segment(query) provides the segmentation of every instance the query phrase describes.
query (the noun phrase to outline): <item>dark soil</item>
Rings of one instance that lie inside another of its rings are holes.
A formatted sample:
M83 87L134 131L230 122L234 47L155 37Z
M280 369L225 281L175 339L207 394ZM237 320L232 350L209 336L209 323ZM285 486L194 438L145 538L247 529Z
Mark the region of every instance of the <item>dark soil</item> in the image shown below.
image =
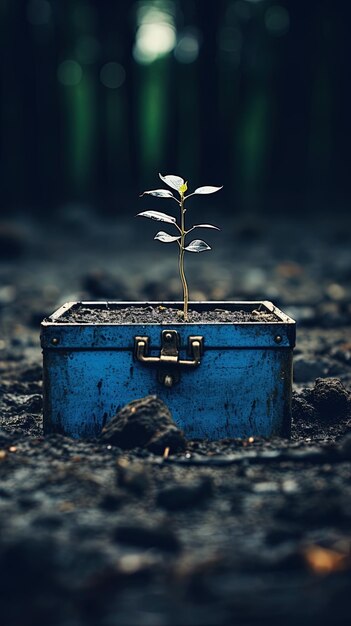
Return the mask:
M180 298L176 269L163 249L135 241L129 222L103 225L90 216L74 229L63 220L51 228L42 224L20 223L20 246L13 249L12 259L4 255L0 264L0 611L3 626L188 626L277 625L291 626L348 625L350 617L351 559L351 422L349 393L351 381L351 266L350 223L316 223L260 222L248 223L223 225L222 250L202 261L189 259L188 267L191 295L194 300L271 300L298 321L292 428L292 439L252 440L186 441L174 452L167 438L175 427L165 408L153 431L150 411L144 411L144 430L132 429L140 438L134 442L123 413L97 441L75 441L60 435L42 436L42 412L41 356L38 337L40 320L66 301L100 298L171 301ZM16 239L16 222L1 231L5 247ZM156 450L150 451L151 440L164 435ZM168 457L161 449L170 447Z
M155 306L150 305L141 307L135 306L124 308L117 308L107 302L105 306L101 306L99 309L89 308L83 305L72 308L60 318L60 322L64 323L109 324L167 324L183 322L184 317L182 308L171 308L163 305ZM199 311L195 310L190 307L188 313L188 323L255 323L279 322L279 318L259 305L256 309L250 310L229 310L222 308L216 308L213 310L205 310Z

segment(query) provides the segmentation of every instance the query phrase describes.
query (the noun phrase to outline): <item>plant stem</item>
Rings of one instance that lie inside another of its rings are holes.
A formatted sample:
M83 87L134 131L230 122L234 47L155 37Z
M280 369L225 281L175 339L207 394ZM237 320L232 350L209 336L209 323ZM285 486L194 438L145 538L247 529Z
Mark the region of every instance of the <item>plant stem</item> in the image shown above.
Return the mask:
M180 207L181 215L181 226L180 224L181 237L179 249L179 272L183 290L183 311L184 321L188 321L188 288L184 270L185 239L186 232L185 229L185 217L184 198L182 194L181 199Z

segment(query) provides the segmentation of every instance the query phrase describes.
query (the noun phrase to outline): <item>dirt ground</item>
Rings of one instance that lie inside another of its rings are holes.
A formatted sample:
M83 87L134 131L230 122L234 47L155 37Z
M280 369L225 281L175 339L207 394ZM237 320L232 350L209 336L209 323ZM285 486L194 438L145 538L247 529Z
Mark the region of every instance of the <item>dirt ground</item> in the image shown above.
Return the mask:
M181 626L211 626L262 624L345 625L349 623L351 582L351 403L351 222L344 220L306 221L248 219L235 222L216 217L222 231L207 238L214 251L187 259L191 297L195 300L269 299L297 320L292 439L187 442L186 449L165 459L144 448L123 450L102 440L78 441L59 435L42 436L42 393L39 321L67 301L86 299L180 299L175 248L151 240L156 229L124 218L117 224L100 222L83 207L59 212L53 224L20 219L0 223L0 613L3 626Z

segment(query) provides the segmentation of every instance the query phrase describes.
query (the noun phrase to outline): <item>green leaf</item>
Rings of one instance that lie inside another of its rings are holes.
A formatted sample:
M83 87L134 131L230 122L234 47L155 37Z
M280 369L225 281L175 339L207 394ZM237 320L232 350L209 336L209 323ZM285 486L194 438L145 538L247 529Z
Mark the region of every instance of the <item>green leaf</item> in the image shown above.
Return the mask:
M187 190L188 189L187 182L184 183L184 184L180 186L179 191L180 195L184 195L184 194Z
M181 177L174 175L168 175L164 176L160 174L159 175L160 179L166 184L170 187L174 189L179 192L181 186L184 185L184 181Z
M221 229L216 226L208 224L197 224L192 227L193 229L196 228L204 228L220 230Z
M169 190L157 189L155 190L145 191L139 196L141 197L145 195L150 195L158 197L168 198L172 198L176 199L174 195Z
M185 247L185 250L192 252L198 253L204 251L209 250L211 249L209 245L205 242L203 240L199 240L197 239L198 240L193 240L189 245Z
M223 186L218 187L210 186L205 186L198 188L190 195L199 194L211 194L216 192L223 188Z
M154 239L166 243L170 243L178 240L182 237L178 236L172 236L167 233L163 231L159 231L155 236Z
M148 218L153 220L165 222L170 223L176 223L176 218L174 218L174 217L161 212L153 211L147 211L139 213L136 215Z

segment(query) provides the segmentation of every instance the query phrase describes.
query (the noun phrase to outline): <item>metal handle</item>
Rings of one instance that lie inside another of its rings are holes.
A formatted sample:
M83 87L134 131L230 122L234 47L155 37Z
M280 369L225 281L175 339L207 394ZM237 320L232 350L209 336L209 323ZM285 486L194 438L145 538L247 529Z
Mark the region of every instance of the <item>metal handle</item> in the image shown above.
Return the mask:
M193 357L193 360L179 359L177 363L181 366L190 367L196 367L200 364L201 360L203 343L203 338L201 337L193 336L189 338L189 350Z
M161 342L161 348L160 357L152 356L148 356L149 348L149 337L135 337L135 355L138 361L148 364L176 365L191 368L196 367L200 364L203 351L203 337L199 336L190 336L188 340L188 349L193 359L179 359L179 336L177 331L169 330L162 331Z

